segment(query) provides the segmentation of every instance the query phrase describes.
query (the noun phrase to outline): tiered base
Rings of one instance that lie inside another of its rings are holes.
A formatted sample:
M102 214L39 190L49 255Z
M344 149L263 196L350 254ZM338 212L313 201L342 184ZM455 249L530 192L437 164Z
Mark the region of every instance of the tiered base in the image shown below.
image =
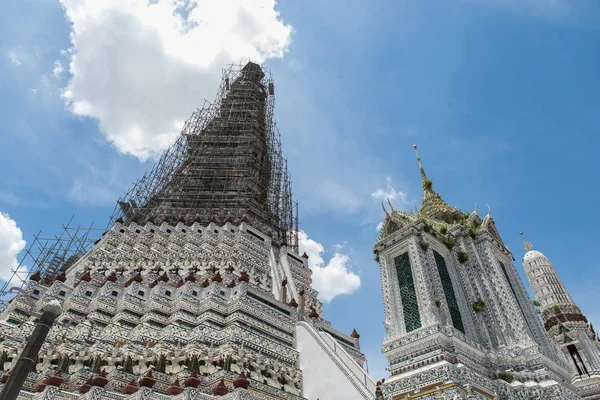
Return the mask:
M576 393L552 380L537 382L532 381L524 382L514 381L509 383L501 379L490 379L471 370L460 364L452 364L446 361L442 361L411 372L393 377L385 381L381 387L385 400L416 399L465 399L496 400L531 399L558 400L575 400L580 398Z

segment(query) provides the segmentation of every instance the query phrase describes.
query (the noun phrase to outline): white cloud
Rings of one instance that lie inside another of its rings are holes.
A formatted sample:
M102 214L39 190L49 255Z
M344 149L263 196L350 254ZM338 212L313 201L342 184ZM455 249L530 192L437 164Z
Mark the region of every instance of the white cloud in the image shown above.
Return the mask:
M394 200L398 199L402 201L406 201L407 196L405 192L397 191L393 188L392 183L391 177L386 177L386 189L379 188L372 193L371 192L371 196L375 198L380 200L384 200L388 199L390 200Z
M335 244L333 247L335 251L335 252L339 252L343 250L347 244L347 240L346 242L345 240L343 244Z
M22 63L14 50L10 50L7 55L8 58L10 62L14 65L18 66L22 64Z
M312 285L319 293L319 299L324 302L328 303L339 295L350 294L357 290L360 286L361 282L359 276L354 273L350 270L350 258L346 255L342 254L337 251L341 248L336 245L336 252L326 265L323 258L324 248L322 244L310 239L305 232L299 230L299 253L306 252L309 257L308 262L309 266L312 271Z
M282 57L290 43L291 27L283 22L275 8L276 0L159 0L150 2L146 0L61 0L67 17L72 23L72 46L66 54L70 55L69 71L71 78L63 94L68 107L74 114L97 119L102 132L121 152L133 155L143 160L160 153L173 141L182 127L182 123L196 107L201 106L204 98L213 99L217 88L222 69L227 63L251 60L261 63L269 58Z
M376 227L376 231L379 232L382 230L384 222L383 221L379 223L378 223Z
M13 275L13 271L17 271L19 264L16 256L23 250L26 244L25 240L23 240L22 233L14 220L10 218L8 214L0 212L0 280L7 281L11 279ZM22 266L20 272L24 274L27 272Z
M53 76L57 78L59 78L62 74L64 70L64 68L62 64L59 60L56 60L54 64L53 71Z

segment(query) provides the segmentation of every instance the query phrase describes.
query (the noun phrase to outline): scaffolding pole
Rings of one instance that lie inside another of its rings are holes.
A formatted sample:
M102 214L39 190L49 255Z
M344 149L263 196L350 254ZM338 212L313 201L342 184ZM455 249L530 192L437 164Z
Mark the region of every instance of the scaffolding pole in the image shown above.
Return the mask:
M52 279L60 273L65 271L88 252L94 244L95 238L100 236L101 230L93 227L93 223L88 226L73 225L74 217L73 215L66 224L61 224L61 230L59 234L52 237L43 237L41 231L35 235L33 240L20 258L16 268L12 268L10 278L4 282L0 290L0 310L4 309L13 296L10 292L11 288L22 288L32 274L39 273L42 279Z

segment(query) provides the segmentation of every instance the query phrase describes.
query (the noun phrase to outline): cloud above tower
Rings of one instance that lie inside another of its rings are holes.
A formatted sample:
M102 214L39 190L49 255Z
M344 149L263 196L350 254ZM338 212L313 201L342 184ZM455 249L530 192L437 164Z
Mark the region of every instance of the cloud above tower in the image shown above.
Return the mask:
M309 267L312 271L312 287L319 292L319 299L326 303L329 302L339 295L351 294L357 290L361 284L360 277L350 270L350 257L339 252L342 246L336 246L336 252L326 265L323 257L324 247L321 243L309 238L307 234L303 231L298 231L299 245L299 253L306 252L309 257L308 261Z
M72 24L71 47L66 53L70 78L63 91L63 96L69 110L76 115L97 119L101 133L122 153L130 154L142 160L155 156L169 146L182 128L183 122L206 99L212 100L218 86L222 67L230 62L264 61L270 58L282 58L290 43L292 28L284 23L275 8L276 0L234 0L225 2L218 0L61 0L67 18Z
M407 194L402 191L397 191L392 185L392 179L388 176L386 179L386 189L380 188L376 189L371 195L373 198L384 201L387 200L393 201L394 200L399 200L405 202L407 198Z
M5 281L9 281L13 276L13 271L17 271L18 265L17 255L24 249L26 243L23 239L22 231L17 225L15 221L7 214L0 212L0 280Z

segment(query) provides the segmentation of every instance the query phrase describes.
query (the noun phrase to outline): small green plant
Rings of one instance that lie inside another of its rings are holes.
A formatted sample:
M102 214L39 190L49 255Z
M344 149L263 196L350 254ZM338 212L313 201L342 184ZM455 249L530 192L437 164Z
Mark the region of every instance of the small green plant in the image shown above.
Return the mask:
M450 250L455 246L456 242L454 238L455 237L449 236L451 237L445 237L443 241L444 245Z
M438 229L439 232L443 235L445 235L448 231L447 226L445 225L441 225Z
M485 309L486 305L484 301L482 300L478 300L472 304L472 309L477 313L483 312Z
M512 373L508 372L503 372L498 375L498 378L503 380L510 384L511 383L514 381L514 376Z
M536 313L540 315L541 315L540 306L541 308L541 303L539 301L535 300L532 301L532 302Z
M469 256L468 253L463 250L460 250L457 254L458 259L461 264L464 263L469 260Z
M431 226L426 222L425 222L423 227L423 231L427 233L429 233L431 230Z
M433 183L430 179L427 179L423 180L423 187L425 190L429 190L432 189Z
M374 261L378 263L380 262L380 259L378 254L374 257Z
M471 227L469 231L469 236L474 240L476 239L477 235L477 230L475 228Z
M554 307L553 305L553 310L555 314L559 314L561 311L559 306L555 305Z
M438 299L436 299L435 302L435 306L438 308L442 307L441 306L441 301Z
M420 244L420 246L423 251L427 251L430 245L428 245L430 244L424 241L421 241Z

